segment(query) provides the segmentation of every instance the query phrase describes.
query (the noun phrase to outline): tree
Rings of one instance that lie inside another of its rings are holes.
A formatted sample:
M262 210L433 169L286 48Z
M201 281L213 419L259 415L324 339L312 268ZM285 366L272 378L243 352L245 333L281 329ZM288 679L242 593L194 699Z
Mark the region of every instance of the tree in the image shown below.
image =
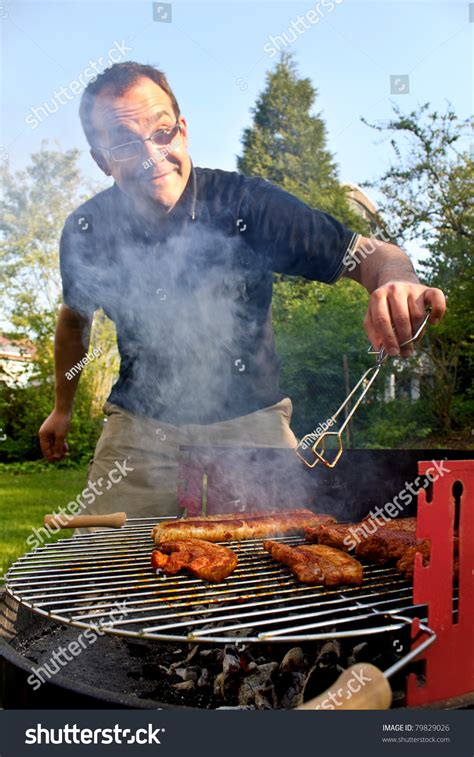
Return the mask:
M468 426L469 405L472 401L472 375L473 351L468 331L474 305L474 257L473 164L467 152L460 147L468 129L468 121L460 121L450 108L443 114L430 110L428 102L406 116L396 107L394 118L384 125L364 123L380 132L393 135L390 140L395 160L379 179L365 185L379 188L383 198L380 210L387 220L395 238L403 242L415 239L423 241L429 254L420 264L420 276L428 285L443 288L448 300L448 312L442 323L435 329L428 330L423 349L434 367L434 384L432 396L433 411L444 434L448 433L454 424Z
M314 424L327 419L342 401L345 390L343 374L342 354L350 352L351 379L355 380L368 363L364 356L366 341L362 325L367 299L367 293L354 282L344 279L335 287L286 276L275 275L273 315L278 351L282 361L281 385L294 400L293 428L301 435L312 430ZM340 185L336 163L327 146L327 130L321 115L312 113L318 93L308 78L299 78L291 55L283 54L275 69L268 73L265 87L252 110L254 123L245 130L242 141L243 151L237 162L239 170L248 175L258 175L278 185L312 207L328 212L355 231L369 233L366 224L349 206L344 188Z
M273 320L275 327L278 352L282 359L281 385L290 395L294 403L293 427L298 436L311 432L321 421L326 421L337 409L347 393L344 380L343 355L348 355L351 386L355 384L364 371L374 362L367 354L367 338L362 326L368 295L359 285L347 280L330 287L318 282L281 281L276 285L273 301Z
M238 169L248 176L260 176L276 184L308 204L330 213L356 231L365 231L366 227L361 218L350 209L345 191L339 182L336 164L326 144L327 134L325 123L318 114L312 115L311 111L317 98L317 92L308 78L299 78L291 54L282 54L279 62L273 70L267 74L266 86L252 110L254 124L245 130L242 139L243 151L237 162Z
M7 166L2 169L3 193L0 227L0 253L2 260L0 283L6 295L3 305L2 320L11 325L17 336L28 338L35 347L34 374L29 385L23 388L10 388L0 379L0 409L2 416L2 426L7 434L7 440L2 446L2 454L9 459L33 458L39 454L36 436L39 426L54 405L54 380L53 338L57 314L61 301L61 283L59 271L59 239L65 219L92 192L80 174L77 164L78 150L63 152L47 149L44 144L39 152L32 155L30 165L23 171L12 174ZM91 342L103 350L101 361L94 362L85 370L80 384L69 438L72 455L78 457L89 454L100 428L98 418L100 405L111 383L117 367L117 355L113 325L100 312L95 319Z

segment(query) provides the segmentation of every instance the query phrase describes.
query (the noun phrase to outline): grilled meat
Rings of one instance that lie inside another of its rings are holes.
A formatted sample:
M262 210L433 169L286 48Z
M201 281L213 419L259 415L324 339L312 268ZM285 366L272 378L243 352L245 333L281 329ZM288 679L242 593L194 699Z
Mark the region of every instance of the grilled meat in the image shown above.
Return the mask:
M269 552L274 559L288 566L295 576L301 583L331 586L343 584L361 584L363 576L363 568L359 561L339 550L323 545L303 545L295 547L268 539L263 544L265 550Z
M356 540L364 541L374 535L387 531L405 531L409 533L416 533L416 518L400 518L389 521L380 526L374 532L374 522L369 517L358 523L350 524L321 524L316 527L310 527L305 529L305 537L307 541L314 543L325 544L342 550L347 552L351 551Z
M329 525L321 524L316 527L310 527L305 529L305 539L310 542L330 546L348 552L349 548L344 540L352 537L348 525L331 524Z
M290 511L277 511L257 513L245 513L239 517L233 514L195 517L162 522L153 528L152 537L157 545L164 541L186 538L203 539L210 542L263 538L269 536L291 533L301 531L310 526L316 527L321 523L335 523L335 519L331 516L317 514L305 509Z
M406 579L412 580L414 575L415 556L418 551L422 556L422 562L423 566L427 566L430 558L430 541L425 539L419 541L414 545L406 549L398 560L396 564L397 569L403 574ZM456 582L459 577L459 538L455 536L453 542L454 552L453 571Z
M374 534L363 540L357 544L355 551L358 556L366 558L380 564L385 564L391 561L401 558L408 548L416 545L417 541L415 533L406 530L390 528L388 529L381 528Z
M416 526L417 524L416 517L407 517L405 518L396 518L385 523L382 528L397 530L401 530L409 532L416 532ZM361 522L364 523L367 519Z
M414 575L415 556L418 551L422 555L423 565L425 566L428 564L430 555L430 544L428 540L423 540L416 543L416 544L405 549L403 553L398 560L396 566L399 571L409 580L412 580Z
M234 552L227 548L201 540L191 538L159 543L159 549L153 551L151 561L153 567L161 569L167 576L174 575L184 568L197 577L209 581L221 581L232 573L237 565L238 559Z
M384 565L396 560L396 567L404 576L408 580L413 580L415 557L417 552L421 552L424 566L428 564L430 553L430 544L428 540L420 540L416 538L416 517L398 518L383 524L374 531L374 522L369 517L357 524L321 524L315 528L310 527L305 530L305 537L307 541L333 547L344 551L349 552L358 539L355 549L356 556ZM458 575L458 560L455 558L454 575Z

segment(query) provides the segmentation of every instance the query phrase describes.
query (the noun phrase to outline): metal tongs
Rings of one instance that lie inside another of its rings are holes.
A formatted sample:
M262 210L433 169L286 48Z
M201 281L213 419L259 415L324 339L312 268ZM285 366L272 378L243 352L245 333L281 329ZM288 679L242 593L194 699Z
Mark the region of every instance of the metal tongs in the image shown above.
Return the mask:
M334 468L343 452L342 434L369 390L387 359L388 355L383 347L378 351L369 346L368 354L376 355L376 363L366 371L334 414L323 426L332 426L340 415L349 405L352 399L360 389L360 393L337 431L323 430L320 434L311 433L304 436L300 441L295 451L298 456L309 468L314 468L320 461L329 468ZM412 337L399 346L402 347L415 342L422 337L431 313L431 308L429 308L420 326ZM332 460L325 458L325 441L327 437L336 437L338 444L338 448Z

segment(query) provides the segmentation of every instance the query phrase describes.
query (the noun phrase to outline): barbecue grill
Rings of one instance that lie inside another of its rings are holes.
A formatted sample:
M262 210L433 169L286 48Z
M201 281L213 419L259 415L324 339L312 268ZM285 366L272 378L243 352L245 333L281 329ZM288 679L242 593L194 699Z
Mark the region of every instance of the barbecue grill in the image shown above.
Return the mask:
M474 687L474 675L470 649L473 610L472 591L472 508L466 507L470 495L472 463L450 461L451 472L434 485L429 502L419 497L418 514L418 537L431 538L432 552L428 568L416 563L413 587L394 568L365 563L362 586L324 587L299 585L287 567L273 561L259 540L225 543L238 553L239 563L234 573L221 583L210 584L184 574L168 577L156 573L149 563L152 549L151 529L158 519L129 519L122 529L92 533L47 544L19 559L7 574L6 597L15 606L53 627L99 630L107 639L164 650L175 645L182 648L219 646L223 648L264 647L275 659L275 649L322 644L377 639L393 654L383 668L388 677L417 656L426 669L424 686L413 675L408 682L407 704L424 704L470 693ZM460 587L452 585L453 535L455 526L459 529L460 553ZM279 539L294 546L303 542L299 536L286 536ZM395 649L390 648L393 639L409 640ZM429 463L419 463L419 473L425 473ZM114 617L115 607L120 606L120 617Z
M16 599L35 613L78 628L94 628L105 615L108 619L104 632L161 641L217 643L256 642L301 642L372 634L401 628L409 622L405 616L426 618L426 607L413 605L412 586L392 568L379 567L365 563L363 585L340 588L309 587L298 583L288 568L275 562L263 549L261 540L224 543L238 555L239 563L234 573L221 583L211 584L183 575L168 577L157 575L150 565L151 529L159 519L132 519L118 532L97 532L49 544L22 558L11 568L7 576L7 591ZM110 614L118 603L124 603L126 617L115 619ZM280 537L280 541L296 546L305 542L298 537Z

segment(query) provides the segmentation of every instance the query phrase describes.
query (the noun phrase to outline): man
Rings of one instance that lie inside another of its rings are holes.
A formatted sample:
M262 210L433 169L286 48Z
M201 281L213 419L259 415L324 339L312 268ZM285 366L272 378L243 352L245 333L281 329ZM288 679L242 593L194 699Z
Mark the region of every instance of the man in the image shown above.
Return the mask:
M332 217L312 208L267 181L218 170L194 168L188 152L188 127L164 74L151 67L132 62L114 64L89 84L82 97L80 116L95 162L115 184L87 202L65 221L60 250L64 300L57 323L55 345L56 405L40 429L41 448L48 461L63 458L79 374L70 380L65 376L87 351L92 315L99 306L115 322L121 360L120 375L105 406L107 420L89 471L89 481L103 482L87 512L109 512L122 509L134 516L176 514L177 458L180 445L224 447L295 447L297 441L290 427L292 405L278 387L278 365L271 322L272 272L299 275L331 284L344 274L361 283L371 295L364 325L371 343L396 356L430 305L432 324L442 317L446 306L442 292L420 284L405 253L391 244L378 243L374 254L356 256L370 241L353 233ZM126 458L128 474L114 487L107 478L112 468Z

